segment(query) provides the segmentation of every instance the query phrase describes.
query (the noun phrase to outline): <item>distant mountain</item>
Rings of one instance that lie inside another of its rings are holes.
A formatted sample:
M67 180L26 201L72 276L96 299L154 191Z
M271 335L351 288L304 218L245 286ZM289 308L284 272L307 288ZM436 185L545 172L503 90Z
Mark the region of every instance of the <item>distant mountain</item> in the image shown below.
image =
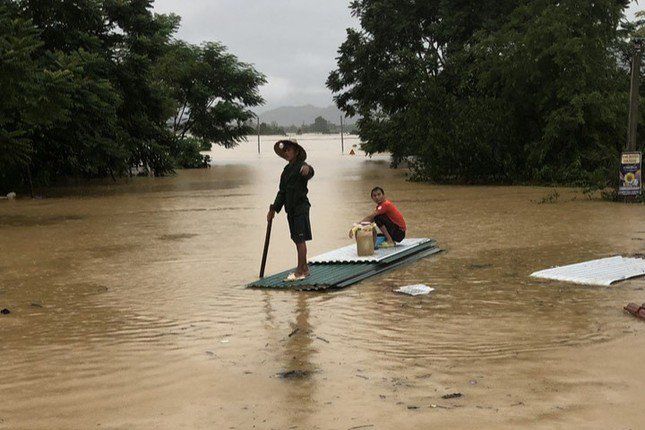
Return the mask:
M340 117L342 113L336 106L332 105L325 108L318 107L311 105L305 105L303 106L290 106L273 109L259 114L260 121L268 124L275 122L281 126L287 126L294 125L298 126L302 124L312 124L317 116L321 116L328 121L334 124L340 124ZM344 117L344 124L350 125L356 123L356 118L350 118Z

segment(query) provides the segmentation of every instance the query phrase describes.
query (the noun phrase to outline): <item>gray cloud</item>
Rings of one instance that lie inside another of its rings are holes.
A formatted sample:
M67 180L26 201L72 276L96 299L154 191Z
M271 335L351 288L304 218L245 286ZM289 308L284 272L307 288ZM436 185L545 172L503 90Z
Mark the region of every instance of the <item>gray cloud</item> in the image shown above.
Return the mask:
M268 84L261 89L267 103L262 110L287 105L311 104L324 107L332 103L331 93L325 87L326 76L335 66L335 59L339 45L344 41L346 27L358 27L358 22L349 15L348 0L155 0L155 10L160 13L176 13L182 17L182 24L177 37L192 43L200 43L204 41L217 41L222 43L241 60L252 64L268 77ZM632 19L636 11L642 9L633 1L627 14Z
M313 104L319 106L326 106L332 103L331 93L325 87L326 76L335 66L335 59L339 45L344 41L346 28L357 25L348 8L349 0L194 0L190 1L156 0L155 11L161 13L174 12L182 17L182 24L177 37L192 43L200 43L204 41L220 41L241 60L252 64L268 77L268 84L261 89L267 103L263 110L285 105Z

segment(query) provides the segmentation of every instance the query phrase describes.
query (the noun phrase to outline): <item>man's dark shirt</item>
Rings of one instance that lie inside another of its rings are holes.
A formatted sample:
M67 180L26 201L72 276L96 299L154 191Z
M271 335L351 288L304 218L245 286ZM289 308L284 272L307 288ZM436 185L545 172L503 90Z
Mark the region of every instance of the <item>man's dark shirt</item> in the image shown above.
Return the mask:
M299 172L305 164L304 160L298 160L292 163L286 165L281 175L279 189L275 200L273 204L273 209L278 213L284 207L288 215L299 215L306 212L311 205L307 197L308 190L307 183L314 175L313 167L309 166L310 172L308 176L304 176Z

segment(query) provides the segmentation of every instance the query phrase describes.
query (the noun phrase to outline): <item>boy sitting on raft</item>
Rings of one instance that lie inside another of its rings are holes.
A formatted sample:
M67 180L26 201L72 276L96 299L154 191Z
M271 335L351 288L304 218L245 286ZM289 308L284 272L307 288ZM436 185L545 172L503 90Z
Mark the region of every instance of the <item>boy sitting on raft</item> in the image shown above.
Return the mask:
M396 206L389 200L385 198L384 190L380 187L374 187L371 192L371 198L377 205L375 211L361 220L361 222L375 222L387 241L380 247L391 247L395 246L397 242L401 242L405 238L406 228L406 224L402 215ZM375 236L375 246L376 244L376 234ZM352 233L350 230L350 238Z
M304 149L294 140L280 140L274 146L274 152L288 162L281 175L278 193L267 215L267 221L273 220L276 212L279 212L284 206L287 216L291 238L296 246L298 262L297 269L286 278L287 281L296 281L301 280L309 276L309 269L307 263L307 252L306 241L310 241L312 237L309 216L310 203L307 197L308 190L307 183L314 175L314 169L305 162L307 155Z

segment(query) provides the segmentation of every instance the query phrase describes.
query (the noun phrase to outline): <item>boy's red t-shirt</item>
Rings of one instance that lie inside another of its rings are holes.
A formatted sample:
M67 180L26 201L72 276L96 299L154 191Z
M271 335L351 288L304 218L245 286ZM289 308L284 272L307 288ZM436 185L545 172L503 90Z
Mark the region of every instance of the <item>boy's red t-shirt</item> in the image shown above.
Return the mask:
M378 215L384 215L388 216L391 220L403 230L406 231L406 224L404 219L402 215L396 206L389 200L384 200L381 204L377 205L376 210Z

